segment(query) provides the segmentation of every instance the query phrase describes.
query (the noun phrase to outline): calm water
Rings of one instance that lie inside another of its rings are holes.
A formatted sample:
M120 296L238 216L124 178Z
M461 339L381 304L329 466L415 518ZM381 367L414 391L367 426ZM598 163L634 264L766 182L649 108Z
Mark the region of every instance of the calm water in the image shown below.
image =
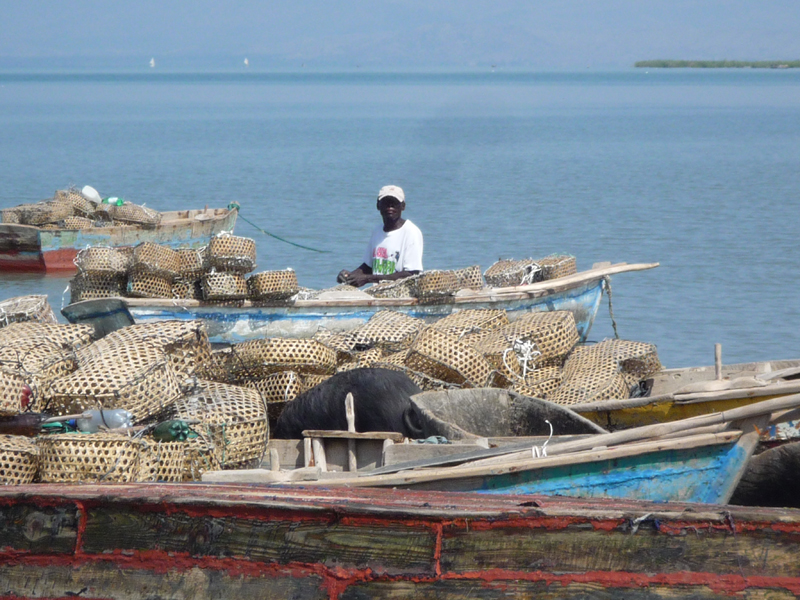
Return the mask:
M242 203L242 216L275 234L328 252L314 253L277 242L240 220L236 232L258 240L260 269L296 268L301 285L318 288L332 286L338 270L358 266L370 230L377 219L375 193L386 182L405 187L409 217L424 231L426 268L487 267L498 258L538 256L560 251L577 255L579 269L598 261L662 263L651 272L617 275L612 282L614 311L622 337L656 343L667 367L713 363L713 343L722 342L724 362L800 358L800 312L798 308L800 169L800 71L636 71L612 73L300 74L232 73L0 74L0 207L44 199L70 184L95 186L103 195L115 195L162 210ZM0 281L0 298L46 290L57 309L68 279L5 276ZM589 337L598 340L613 334L605 304Z

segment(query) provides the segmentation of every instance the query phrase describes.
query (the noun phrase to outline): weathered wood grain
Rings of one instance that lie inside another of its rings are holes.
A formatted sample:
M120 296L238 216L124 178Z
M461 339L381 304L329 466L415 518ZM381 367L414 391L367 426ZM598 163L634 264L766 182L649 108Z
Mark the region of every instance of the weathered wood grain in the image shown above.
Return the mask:
M335 515L312 521L299 520L273 515L261 518L194 516L181 512L140 511L133 507L114 507L89 508L83 543L83 552L94 554L115 551L143 551L184 552L191 556L240 557L259 562L285 564L297 562L344 568L371 568L375 573L396 574L433 574L436 534L431 529L421 525L372 520L358 523L337 521Z
M69 504L57 507L45 507L23 503L14 505L0 505L0 551L9 551L63 553L73 552L77 536L78 522L78 510L75 505Z

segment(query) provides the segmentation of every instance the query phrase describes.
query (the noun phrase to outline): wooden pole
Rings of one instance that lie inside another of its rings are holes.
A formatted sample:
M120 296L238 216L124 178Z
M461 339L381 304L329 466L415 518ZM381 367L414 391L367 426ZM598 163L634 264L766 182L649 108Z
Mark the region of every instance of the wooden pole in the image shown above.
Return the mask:
M722 368L721 347L721 343L715 343L715 376L716 380L722 380Z
M311 438L304 436L303 443L304 466L308 467L312 466L313 460L313 453L312 449Z
M275 448L270 448L269 455L270 453L270 469L272 472L276 472L280 471L280 459L278 450Z
M311 441L315 465L320 468L322 472L327 472L327 463L324 444L322 438L312 438Z
M352 393L347 393L345 400L345 409L348 431L351 433L355 433L354 399ZM348 469L351 473L357 471L356 439L348 439Z

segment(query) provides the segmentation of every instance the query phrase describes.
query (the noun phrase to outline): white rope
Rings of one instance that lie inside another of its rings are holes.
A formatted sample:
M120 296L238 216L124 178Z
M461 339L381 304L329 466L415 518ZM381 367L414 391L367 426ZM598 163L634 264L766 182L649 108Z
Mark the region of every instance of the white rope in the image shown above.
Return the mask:
M535 262L526 269L527 272L523 276L521 280L520 285L526 285L534 283L536 278L536 275L542 271L542 267Z
M515 352L523 370L521 380L525 381L528 371L532 371L536 369L535 359L539 357L542 353L538 349L534 340L525 340L520 338L515 340L510 348L505 349L502 357L503 363L509 373L513 374L514 370L510 366L507 361L507 356L509 352Z
M62 311L65 306L65 296L70 289L71 285L71 282L69 282L66 287L62 293L61 300L61 307Z
M288 403L290 400L289 395L289 391L291 387L295 380L296 374L292 371L290 371L289 381L287 384L284 395L284 402Z
M546 447L549 441L552 439L554 431L552 424L548 419L544 421L549 425L550 429L550 433L548 438L541 447L536 446L532 446L532 458L538 458L547 457Z

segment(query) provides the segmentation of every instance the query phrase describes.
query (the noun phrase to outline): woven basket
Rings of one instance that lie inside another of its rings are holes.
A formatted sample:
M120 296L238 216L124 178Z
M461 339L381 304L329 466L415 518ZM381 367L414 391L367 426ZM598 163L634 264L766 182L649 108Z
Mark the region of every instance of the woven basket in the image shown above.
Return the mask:
M30 295L9 298L0 302L0 328L13 323L26 322L31 321L41 323L57 324L57 320L56 316L48 302L46 295Z
M268 376L262 379L248 383L247 386L258 391L266 404L268 418L272 422L278 419L286 404L305 391L305 383L302 376L294 371L282 371Z
M563 377L561 368L557 366L550 366L548 367L538 368L528 374L524 381L515 383L510 389L522 395L545 399L560 386Z
M235 272L213 272L203 275L201 282L204 299L209 301L230 300L241 300L246 298L248 294L247 284L243 274Z
M236 271L247 274L255 268L256 252L255 240L248 238L222 233L212 238L207 248L206 260L207 268L225 271Z
M186 279L199 279L204 271L206 246L198 249L192 248L184 248L176 250L179 261L179 277Z
M218 451L210 435L196 428L195 432L200 437L189 438L184 443L183 481L200 481L202 478L202 474L208 471L214 471L222 469Z
M131 271L153 274L162 277L171 281L178 275L180 268L180 262L178 253L174 250L168 247L150 242L144 242L134 247Z
M361 344L365 347L377 346L388 352L396 352L410 347L414 339L425 326L424 320L396 311L384 310L376 313L363 325L354 330L352 334L357 343L358 348Z
M519 260L507 259L498 261L488 268L484 273L484 279L489 286L496 287L503 287L514 286L533 283L542 280L542 273L541 268L534 259L527 259Z
M241 381L261 379L273 373L289 370L304 374L313 373L330 375L336 371L336 352L316 340L287 338L267 338L246 341L233 346L230 367L232 376Z
M79 272L96 275L124 275L130 267L132 262L132 251L125 249L120 249L111 247L97 246L93 246L78 251L75 262Z
M305 387L305 391L310 390L319 385L325 381L330 378L330 374L323 374L307 373L302 375Z
M460 342L457 336L440 331L429 326L419 334L411 346L406 361L406 365L413 370L448 383L452 383L468 387L484 387L489 383L492 372L492 368L485 358L472 348Z
M513 322L486 335L473 346L484 354L500 354L512 346L518 341L533 341L536 353L534 360L535 365L541 365L544 361L560 362L572 349L579 340L579 336L575 323L573 314L569 311L550 311L542 312L526 313Z
M508 318L505 311L500 309L466 309L454 312L432 323L431 327L459 336L459 338L480 333L492 331L509 324Z
M550 280L570 275L577 273L577 265L575 256L569 255L553 254L536 261L542 269L543 277L544 280Z
M367 288L363 291L372 296L378 298L409 298L416 297L416 284L420 275L413 276L394 281L384 281Z
M19 215L20 222L24 224L38 226L46 224L55 223L73 215L73 208L71 203L64 199L50 201L23 205L14 208Z
M75 215L86 217L93 215L96 208L96 204L85 197L77 190L69 189L71 190L57 190L54 196L54 200L59 201L65 201L71 205Z
M151 228L156 226L160 223L162 216L159 212L153 209L131 203L126 201L120 206L113 204L109 205L106 209L107 214L114 220L139 225L146 228Z
M266 451L266 447L269 440L269 427L268 420L266 416L251 421L229 424L206 425L206 428L217 449L217 454L223 469L230 469L253 468L260 464Z
M72 216L65 219L59 222L59 226L64 229L75 230L90 229L94 227L94 221L86 217Z
M39 479L44 483L117 483L135 481L139 471L139 455L144 442L121 433L110 432L83 434L76 433L41 436L36 440L40 453L40 464Z
M22 412L24 408L21 403L23 392L26 388L27 384L25 379L17 373L0 370L0 417L7 416L13 416Z
M0 438L0 485L20 485L32 483L37 473L39 462L39 450L35 442L31 439L23 436L7 435L2 434Z
M476 291L481 290L484 286L483 277L479 265L474 265L466 268L455 270L454 273L457 279L459 289L470 289Z
M131 297L152 298L173 298L172 290L173 286L171 278L169 279L153 274L142 272L133 271L127 277L126 295Z
M188 279L178 278L172 283L171 292L172 298L181 299L189 299L200 300L204 299L202 285L200 279Z
M422 300L451 296L460 289L460 286L458 278L454 271L442 270L432 270L421 273L416 283L416 297Z
M159 416L163 420L177 419L186 420L199 420L205 423L217 424L243 422L254 420L266 416L266 409L264 401L261 395L256 389L204 380L197 380L196 386L187 394L179 398L165 408Z
M41 342L57 348L77 349L87 345L91 342L94 329L92 325L57 324L27 321L10 324L6 327L0 329L0 347L9 346L29 350L32 346L37 345Z
M138 473L135 480L141 482L181 482L184 478L184 468L186 460L186 443L181 441L165 442L157 442L151 439L144 439L140 452Z
M4 224L20 224L22 223L20 211L15 208L9 208L5 209L0 209L0 222Z
M124 275L110 274L79 273L70 281L70 302L75 303L85 300L112 297L120 297L124 295L124 292L126 280Z
M249 297L258 300L286 300L297 294L299 290L296 274L292 269L262 272L250 276L247 280Z

